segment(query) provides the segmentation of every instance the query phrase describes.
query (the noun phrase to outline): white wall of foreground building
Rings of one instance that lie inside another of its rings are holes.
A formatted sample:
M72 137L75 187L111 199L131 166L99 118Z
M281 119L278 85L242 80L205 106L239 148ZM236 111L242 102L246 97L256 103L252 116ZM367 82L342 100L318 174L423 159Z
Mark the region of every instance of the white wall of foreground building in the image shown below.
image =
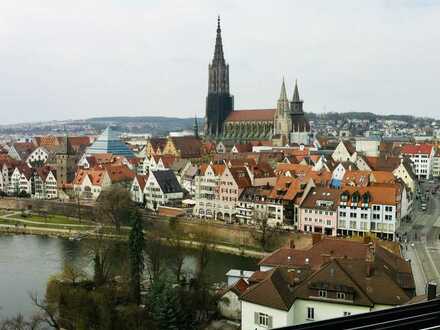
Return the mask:
M371 307L365 306L359 306L350 304L346 304L326 302L300 299L296 299L294 305L294 324L300 324L308 322L318 321L330 319L344 316L344 313L349 313L352 315L369 312ZM314 320L308 319L308 308L314 308Z
M285 311L259 305L244 301L241 301L241 318L242 330L263 330L301 324L310 322L319 321L351 315L366 313L391 308L396 306L383 305L365 306L360 306L347 303L326 302L316 300L296 299L289 311ZM259 325L257 321L256 313L262 313L271 317L271 327ZM309 308L313 308L313 319L309 319Z
M273 328L277 328L282 327L288 325L292 325L294 320L294 309L293 304L289 311L285 311L259 305L244 301L241 301L242 316L241 325L242 325L241 330L265 330ZM271 319L271 327L259 325L255 318L255 313L262 313L268 315Z

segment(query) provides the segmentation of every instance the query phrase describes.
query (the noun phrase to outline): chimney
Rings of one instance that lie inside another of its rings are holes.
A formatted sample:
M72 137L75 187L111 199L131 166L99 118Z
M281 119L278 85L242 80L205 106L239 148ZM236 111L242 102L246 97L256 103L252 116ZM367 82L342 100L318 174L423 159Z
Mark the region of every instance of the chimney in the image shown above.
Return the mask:
M374 248L373 250L372 245L370 242L370 247L368 251L367 250L366 261L366 275L367 277L371 277L373 275L374 267Z
M366 275L367 277L371 277L373 274L373 264L372 260L367 260L366 265Z
M295 245L294 240L293 238L289 240L289 248L291 249L295 249Z
M322 261L322 265L324 265L330 262L331 258L332 257L328 254L321 254Z
M321 239L321 235L319 234L312 234L312 245L314 245L320 241Z
M426 288L427 294L427 301L432 300L436 298L436 294L437 286L436 282L431 281L427 283L427 290Z

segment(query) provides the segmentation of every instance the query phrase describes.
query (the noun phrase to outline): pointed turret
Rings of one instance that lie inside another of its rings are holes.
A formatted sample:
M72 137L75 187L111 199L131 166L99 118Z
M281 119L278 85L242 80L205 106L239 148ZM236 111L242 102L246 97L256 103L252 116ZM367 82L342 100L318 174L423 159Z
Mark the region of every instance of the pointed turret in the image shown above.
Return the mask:
M216 63L226 64L225 63L222 41L221 32L220 20L220 16L218 16L217 29L216 41L214 55L213 60L213 64Z
M284 101L288 99L287 96L287 94L285 84L284 77L283 79L281 89L279 100L280 101Z
M279 117L284 117L288 115L289 113L289 101L287 95L284 78L283 77L280 94L278 101L277 108L277 112Z
M294 90L293 97L292 101L295 102L300 102L300 100L297 81L296 79L295 84Z
M193 132L194 130L194 135L197 139L199 137L198 130L198 124L197 115L195 115L194 119Z
M296 79L294 89L292 101L290 107L292 113L302 113L303 111L303 101L299 98L298 84Z

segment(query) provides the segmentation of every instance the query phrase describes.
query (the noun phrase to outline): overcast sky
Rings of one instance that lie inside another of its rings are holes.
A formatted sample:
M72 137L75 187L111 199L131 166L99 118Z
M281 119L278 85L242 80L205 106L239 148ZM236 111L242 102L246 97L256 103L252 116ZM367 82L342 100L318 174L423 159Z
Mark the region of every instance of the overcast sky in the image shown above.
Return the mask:
M337 111L369 111L380 113L427 115L439 118L440 102L439 88L440 72L440 1L356 0L339 1L245 0L208 1L204 0L8 0L0 3L0 123L15 123L25 121L76 119L97 116L130 115L203 116L208 78L207 66L213 55L217 14L221 15L225 57L230 66L230 82L236 109L276 107L282 76L286 78L289 98L292 94L294 80L298 79L305 110L314 112Z

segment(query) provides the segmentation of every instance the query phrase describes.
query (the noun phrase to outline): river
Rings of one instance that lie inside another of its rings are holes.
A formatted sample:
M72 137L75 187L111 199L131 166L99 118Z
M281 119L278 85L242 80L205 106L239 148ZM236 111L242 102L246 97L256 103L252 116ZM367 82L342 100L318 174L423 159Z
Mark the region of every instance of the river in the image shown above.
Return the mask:
M50 277L62 271L66 263L77 266L89 271L91 270L91 260L86 241L70 241L65 239L36 236L0 235L0 318L9 317L19 313L29 316L34 310L29 297L29 292L35 292L40 296L44 295L47 282ZM231 255L213 251L208 266L208 272L211 279L216 282L225 281L225 273L232 268L251 270L256 268L257 259ZM195 250L185 249L184 271L191 272L195 267L196 263ZM116 266L119 260L115 260Z

